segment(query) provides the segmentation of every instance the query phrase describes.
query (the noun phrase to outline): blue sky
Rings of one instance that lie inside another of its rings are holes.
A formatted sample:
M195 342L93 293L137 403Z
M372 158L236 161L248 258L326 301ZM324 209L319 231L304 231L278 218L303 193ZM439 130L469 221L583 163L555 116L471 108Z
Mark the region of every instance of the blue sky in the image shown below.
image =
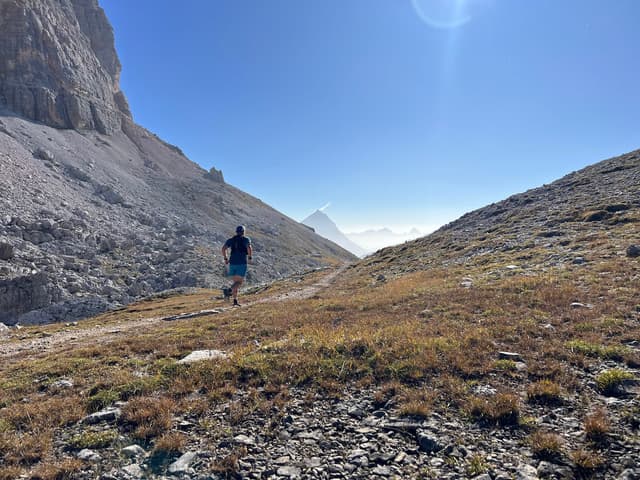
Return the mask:
M115 29L117 49L123 66L121 83L137 122L176 145L201 166L222 168L226 180L298 220L331 201L327 212L345 232L383 225L399 230L434 228L471 210L551 181L599 160L640 148L640 2L635 0L253 0L99 0Z

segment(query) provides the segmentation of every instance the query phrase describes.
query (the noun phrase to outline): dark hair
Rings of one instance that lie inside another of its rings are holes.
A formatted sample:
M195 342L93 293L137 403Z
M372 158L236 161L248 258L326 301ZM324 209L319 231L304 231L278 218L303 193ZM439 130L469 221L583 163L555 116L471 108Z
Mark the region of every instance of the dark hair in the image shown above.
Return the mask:
M245 227L241 225L239 225L236 229L236 233L239 234L243 234L245 231Z

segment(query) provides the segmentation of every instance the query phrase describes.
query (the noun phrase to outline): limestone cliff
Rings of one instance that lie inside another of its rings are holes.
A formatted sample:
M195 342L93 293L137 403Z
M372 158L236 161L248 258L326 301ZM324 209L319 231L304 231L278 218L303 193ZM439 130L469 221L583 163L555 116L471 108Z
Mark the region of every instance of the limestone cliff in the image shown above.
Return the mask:
M222 172L214 167L208 172L187 158L180 148L169 144L132 121L127 102L119 87L120 63L114 48L113 30L96 0L0 0L0 323L42 323L82 318L164 290L183 287L220 287L226 283L220 248L238 224L245 224L254 243L255 261L247 279L249 283L264 282L296 272L352 258L350 254L251 196L225 183Z
M0 0L0 106L29 119L57 128L88 129L110 134L120 129L122 118L131 116L126 99L119 86L120 63L114 47L113 31L103 11L95 0Z

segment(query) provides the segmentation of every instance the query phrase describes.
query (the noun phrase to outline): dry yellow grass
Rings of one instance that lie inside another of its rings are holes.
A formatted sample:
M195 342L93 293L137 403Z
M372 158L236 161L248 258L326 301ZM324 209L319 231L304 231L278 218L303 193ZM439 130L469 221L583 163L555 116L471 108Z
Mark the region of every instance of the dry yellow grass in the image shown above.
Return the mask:
M21 353L0 365L0 433L2 466L28 471L51 452L51 440L55 430L85 414L121 400L129 401L118 429L124 434L177 446L172 413L187 412L206 423L209 411L227 403L226 418L231 425L257 412L276 417L289 400L289 390L295 388L337 397L349 385L367 386L379 408L385 405L407 415L425 416L434 411L475 419L493 425L518 425L524 409L541 408L571 394L588 395L573 372L578 368L588 372L601 360L627 362L626 342L640 338L640 328L630 312L635 312L640 281L629 262L605 261L596 269L531 271L524 274L495 274L505 270L494 263L418 271L377 283L373 268L362 266L347 273L332 286L305 300L268 301L214 315L144 327L123 335L112 335L91 344L68 344L40 356ZM224 306L208 290L196 294L150 300L79 324L79 330L103 324L116 328L144 316L159 316ZM244 298L251 302L317 282L327 272L318 272L291 282L281 282ZM176 360L197 349L216 349L228 352L231 358L180 366ZM516 351L527 365L526 371L497 361L499 350ZM503 393L487 398L473 395L473 386L484 383ZM625 352L624 356L594 355L575 349L579 346L600 345L600 352ZM61 325L23 329L28 337L61 330ZM72 388L56 389L50 385L62 377L73 381ZM219 465L221 471L232 467L237 458L233 455ZM593 308L571 308L571 302L594 302ZM474 277L473 288L460 286L461 278ZM527 396L531 404L520 403ZM43 414L54 409L57 415Z

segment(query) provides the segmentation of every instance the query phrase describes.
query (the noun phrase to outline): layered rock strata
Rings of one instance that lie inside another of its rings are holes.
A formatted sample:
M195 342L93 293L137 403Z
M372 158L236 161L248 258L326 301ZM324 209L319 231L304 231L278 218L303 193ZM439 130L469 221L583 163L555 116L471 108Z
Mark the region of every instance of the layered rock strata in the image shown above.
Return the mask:
M20 116L58 128L91 129L108 134L120 129L122 120L131 116L126 98L119 88L120 64L114 48L113 31L103 11L95 0L0 0L0 105Z

